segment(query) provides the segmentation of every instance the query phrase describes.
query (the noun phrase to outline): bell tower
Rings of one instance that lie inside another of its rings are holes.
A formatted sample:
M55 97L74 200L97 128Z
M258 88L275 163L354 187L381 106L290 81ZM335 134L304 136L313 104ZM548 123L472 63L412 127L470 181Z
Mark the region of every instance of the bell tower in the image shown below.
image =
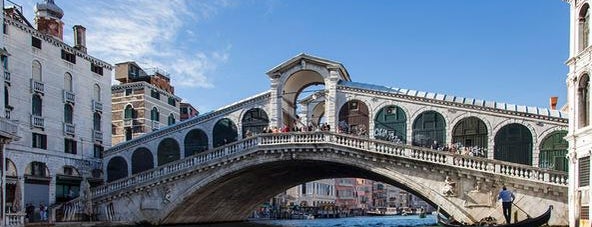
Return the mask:
M569 143L568 153L569 165L569 191L568 195L569 209L569 226L590 226L590 209L592 194L590 188L590 158L592 150L591 98L590 79L590 73L592 73L592 51L591 26L592 22L590 5L592 0L563 0L570 4L570 33L569 58L566 63L569 68L566 81L568 96L569 127L569 130L566 139Z
M35 21L38 31L52 36L60 40L63 40L63 31L64 23L60 20L63 16L63 10L54 3L54 0L44 0L44 3L37 3L34 8L35 16Z

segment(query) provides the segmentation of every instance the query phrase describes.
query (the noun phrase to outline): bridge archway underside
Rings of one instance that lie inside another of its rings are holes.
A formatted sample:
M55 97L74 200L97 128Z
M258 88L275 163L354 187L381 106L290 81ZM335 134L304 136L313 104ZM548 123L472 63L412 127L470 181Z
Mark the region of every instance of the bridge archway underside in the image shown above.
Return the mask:
M566 223L566 183L561 173L541 170L532 167L486 159L466 157L403 145L392 144L381 141L329 133L296 133L264 135L239 141L212 151L174 162L153 171L135 175L130 178L114 182L93 192L97 205L105 207L112 202L117 208L110 220L138 221L145 220L162 223L196 223L244 220L254 208L269 198L293 186L313 180L338 177L358 177L381 181L403 188L440 207L449 214L464 221L473 222L491 214L499 220L504 220L493 198L501 185L508 185L516 190L517 204L532 215L540 214L547 208L541 204L554 205L556 209L550 224ZM442 190L446 176L457 183L452 188L452 194L446 194ZM155 176L152 181L146 176Z

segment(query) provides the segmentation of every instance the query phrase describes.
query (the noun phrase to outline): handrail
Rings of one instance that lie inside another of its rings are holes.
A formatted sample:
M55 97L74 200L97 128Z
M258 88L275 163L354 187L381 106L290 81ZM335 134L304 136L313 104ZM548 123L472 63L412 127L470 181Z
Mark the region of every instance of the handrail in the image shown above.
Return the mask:
M150 182L154 179L161 179L190 170L212 161L230 157L236 154L244 154L258 147L285 145L319 143L326 143L356 149L367 152L415 160L483 172L487 172L515 178L542 182L559 186L567 186L567 173L553 170L543 169L526 165L506 162L502 161L456 154L403 144L399 144L368 138L322 131L323 132L306 132L261 134L238 141L167 164L148 171L136 174L126 178L117 180L95 188L92 191L93 199L107 194L143 183Z

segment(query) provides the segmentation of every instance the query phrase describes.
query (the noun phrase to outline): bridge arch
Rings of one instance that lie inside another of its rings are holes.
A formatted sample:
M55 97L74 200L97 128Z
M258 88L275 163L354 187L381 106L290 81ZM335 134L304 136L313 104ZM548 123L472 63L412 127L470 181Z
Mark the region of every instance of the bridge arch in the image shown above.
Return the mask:
M427 110L417 115L413 122L412 131L412 144L417 146L421 146L428 147L433 145L431 144L437 144L437 146L441 146L445 145L446 141L446 127L447 129L446 121L443 115L436 111L432 110Z
M131 162L131 167L132 175L135 174L143 172L151 169L155 167L153 154L148 148L144 147L140 147L135 150L134 151L132 155Z
M369 124L370 122L369 113L369 109L367 105L362 101L358 99L351 99L344 103L341 107L338 114L338 131L342 132L359 135L368 135Z
M187 133L184 139L184 147L185 157L188 157L195 154L208 150L208 137L206 133L202 130L198 128L194 128Z
M533 134L528 127L519 123L510 123L500 128L496 133L494 141L494 159L528 165L532 165L533 153Z
M252 135L262 133L265 128L269 127L269 120L268 115L264 109L256 107L248 110L244 113L241 119L242 133L243 139L250 135L246 135L248 134Z
M164 165L164 164L175 161L180 159L180 149L179 144L176 139L170 138L165 138L159 143L157 151L157 160L158 166Z
M228 118L222 118L216 122L213 128L212 134L213 140L213 146L214 148L225 145L226 144L234 142L238 140L238 136L237 127L233 121Z
M206 178L196 182L173 199L170 203L171 210L162 220L166 223L190 223L220 220L233 221L244 220L254 208L269 198L295 185L311 181L329 178L356 177L379 181L399 187L414 194L435 206L437 205L448 208L445 212L465 220L472 220L462 207L455 205L447 198L441 195L437 187L429 187L413 180L406 174L402 174L407 170L397 169L401 166L387 164L379 166L366 162L361 162L353 156L329 156L299 157L289 160L281 160L278 156L252 160L244 160L234 165L223 168L218 168L214 173L208 174ZM438 181L443 181L440 176L429 175ZM236 185L242 185L238 190ZM259 193L252 194L253 190Z
M317 126L320 125L325 113L325 102L324 100L322 101L317 103L313 106L312 111L308 111L310 112L309 123L313 123L312 124Z
M407 120L408 122L406 111L402 108L396 105L391 104L389 105L385 105L380 108L375 115L374 120L374 130L373 134L376 139L398 142L405 144L407 143Z
M120 179L124 178L128 176L128 165L125 159L121 156L116 156L112 158L108 161L107 168L107 182L111 182Z

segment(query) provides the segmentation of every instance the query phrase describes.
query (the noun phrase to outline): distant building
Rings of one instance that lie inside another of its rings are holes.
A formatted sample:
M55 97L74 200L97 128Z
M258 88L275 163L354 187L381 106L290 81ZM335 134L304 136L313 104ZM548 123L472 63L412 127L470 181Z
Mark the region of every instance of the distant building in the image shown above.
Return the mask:
M355 178L335 178L336 200L336 206L341 210L347 211L352 209L357 208L357 203L358 203L356 195L356 185Z
M182 99L174 95L174 88L170 83L169 74L159 69L150 69L144 70L136 62L124 62L116 64L115 73L115 77L121 84L111 86L112 113L112 143L115 144L126 141L152 131L158 130L162 127L174 124L180 119L180 109L179 104Z
M4 47L2 58L4 91L0 109L4 111L5 117L18 122L19 140L6 145L6 206L10 212L24 212L25 205L30 203L37 207L42 203L49 206L78 196L83 179L88 179L91 184L102 184L101 152L111 146L111 132L109 128L111 120L111 101L109 93L112 68L110 64L87 54L86 38L86 29L79 25L74 26L74 45L63 43L63 10L51 0L46 0L35 5L35 27L24 17L22 7L17 5L6 5L3 11L4 19L3 33Z
M297 194L291 196L295 197L294 205L297 205L305 207L320 207L328 205L335 205L335 201L336 197L335 192L335 179L325 179L321 180L315 181L305 183L298 186L294 187Z
M194 117L199 115L199 111L195 108L189 103L181 102L180 105L180 120L183 121Z

